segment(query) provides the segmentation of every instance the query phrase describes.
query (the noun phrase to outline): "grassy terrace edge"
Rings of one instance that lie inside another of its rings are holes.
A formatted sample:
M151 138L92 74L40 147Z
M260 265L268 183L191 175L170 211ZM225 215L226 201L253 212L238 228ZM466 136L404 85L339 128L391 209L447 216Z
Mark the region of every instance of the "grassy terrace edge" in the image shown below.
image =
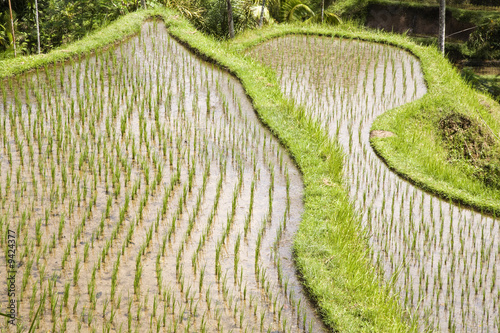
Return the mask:
M334 29L318 27L303 27L282 25L261 31L251 31L237 38L234 48L240 52L247 48L260 43L268 39L289 34L310 34L357 39L391 45L404 49L417 57L420 61L428 91L422 98L386 112L377 118L372 125L371 130L383 130L393 132L396 136L385 138L371 138L371 144L378 156L397 174L421 188L442 198L488 214L500 215L500 191L490 188L480 181L464 173L460 166L449 163L447 150L443 147L442 139L437 127L440 119L451 111L465 115L484 125L498 138L496 133L500 133L500 113L497 102L487 96L480 94L464 82L457 70L433 47L417 45L405 36L376 32L370 32L351 26L345 26ZM498 111L491 111L493 107Z
M398 332L415 331L416 327L409 314L399 306L395 297L391 295L390 288L383 283L368 258L368 243L360 226L359 218L348 198L342 175L343 153L339 146L329 138L319 125L305 115L304 111L282 95L274 72L252 60L241 56L240 51L249 46L279 35L298 33L333 35L339 34L351 38L360 38L374 40L381 37L352 28L338 29L314 27L305 28L291 25L276 26L250 32L231 42L221 43L196 31L181 15L170 10L158 9L133 13L121 18L108 26L77 42L60 48L46 55L23 57L0 62L0 78L15 75L37 67L64 61L68 58L90 53L94 50L119 41L139 31L143 21L151 17L161 17L172 35L199 55L227 69L241 81L261 120L276 135L292 156L302 172L305 186L305 209L300 228L294 240L295 260L305 285L318 308L326 325L334 331Z

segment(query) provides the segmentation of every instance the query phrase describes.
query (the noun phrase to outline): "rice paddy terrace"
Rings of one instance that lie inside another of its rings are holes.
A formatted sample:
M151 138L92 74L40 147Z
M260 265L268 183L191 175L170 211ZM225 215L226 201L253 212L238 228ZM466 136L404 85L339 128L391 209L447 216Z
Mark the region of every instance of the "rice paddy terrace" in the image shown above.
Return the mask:
M181 332L278 332L322 332L324 328L304 294L296 277L291 254L291 240L301 218L303 185L299 172L278 142L259 121L239 82L213 65L200 60L169 36L162 23L146 22L139 35L119 45L59 66L48 66L4 80L0 86L0 233L1 259L14 275L12 294L0 293L1 312L9 312L8 303L16 304L17 327L1 323L2 331L26 331L34 317L37 330L47 332Z
M418 60L406 52L386 45L350 40L313 36L292 35L269 40L249 50L247 54L274 68L284 93L306 107L308 113L320 122L328 133L342 144L346 154L344 171L350 191L350 195L362 217L362 222L371 246L372 261L399 295L401 304L417 315L420 329L459 332L497 332L500 328L499 310L500 302L500 233L498 220L447 203L416 188L392 173L374 153L369 144L370 136L391 136L390 132L370 132L371 122L387 110L419 98L426 93L426 87Z
M2 317L1 332L27 331L34 317L36 330L58 332L215 332L321 332L327 330L306 297L294 269L291 245L303 212L304 185L299 171L274 136L260 123L239 81L215 65L202 61L170 37L163 24L153 20L144 24L139 35L114 46L60 65L50 65L1 81L0 90L0 261L5 262L8 293L0 293L0 312L16 314L15 326ZM341 39L296 35L272 39L249 50L249 54L275 69L284 93L302 105L345 150L345 178L371 247L370 259L398 295L401 304L417 317L420 329L459 332L490 332L500 330L499 302L500 230L495 219L446 203L410 185L389 171L369 146L370 136L391 136L390 132L369 132L372 121L387 110L424 96L426 89L418 60L404 51L386 45Z

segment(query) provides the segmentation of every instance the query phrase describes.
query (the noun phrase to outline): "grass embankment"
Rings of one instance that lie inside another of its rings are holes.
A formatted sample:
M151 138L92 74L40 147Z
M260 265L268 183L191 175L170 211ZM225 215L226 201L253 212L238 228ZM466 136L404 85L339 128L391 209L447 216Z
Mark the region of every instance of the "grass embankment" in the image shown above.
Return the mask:
M420 58L424 74L428 87L428 93L421 99L415 102L390 111L378 118L372 126L372 130L385 130L395 133L393 137L372 139L372 145L377 152L386 162L390 168L419 186L448 200L452 200L478 210L496 214L500 213L500 186L498 166L500 162L500 115L498 104L489 97L483 96L463 82L459 74L448 61L431 48L410 45L408 49Z
M358 217L349 201L344 184L342 170L343 154L341 150L314 121L305 116L304 111L283 97L276 79L275 73L252 61L240 56L238 50L273 36L294 33L333 34L331 29L312 27L308 28L284 25L251 32L230 43L232 49L198 32L177 13L167 10L137 12L120 19L109 26L78 42L61 48L46 55L19 58L0 62L0 77L17 74L35 67L61 61L73 56L77 56L118 41L139 31L142 22L150 16L162 16L171 34L202 56L228 69L241 80L260 118L276 135L287 148L302 171L305 185L305 210L300 229L295 240L296 262L311 295L317 303L324 320L330 328L340 331L406 331L414 329L406 320L406 315L375 274L367 255L367 242L363 237ZM380 37L352 28L337 31L345 36L375 39Z
M385 138L372 138L372 144L376 151L386 162L390 168L419 186L448 200L452 200L485 212L500 214L499 154L500 150L500 109L497 103L490 98L479 94L465 83L452 65L433 48L416 45L407 38L401 36L385 34L377 34L359 30L353 27L335 29L334 35L391 44L407 50L419 57L428 88L428 93L421 99L385 113L374 122L371 130L383 130L393 132L396 136ZM292 33L304 33L326 35L332 35L333 32L319 28L301 28L290 26L279 26L260 32L250 32L255 38L249 38L244 35L240 37L239 50L252 46L266 39Z

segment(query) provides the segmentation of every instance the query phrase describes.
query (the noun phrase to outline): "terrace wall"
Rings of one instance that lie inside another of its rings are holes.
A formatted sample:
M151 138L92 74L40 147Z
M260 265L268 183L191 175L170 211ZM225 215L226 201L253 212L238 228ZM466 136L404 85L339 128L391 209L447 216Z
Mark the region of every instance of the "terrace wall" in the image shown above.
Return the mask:
M434 6L418 7L412 7L396 4L392 5L372 3L368 5L365 25L370 28L379 29L390 32L403 33L407 32L411 35L424 35L437 36L439 25L438 18L439 8ZM453 17L451 12L447 10L446 17L446 34L449 35L467 29L470 29L459 33L453 36L453 39L466 41L470 34L475 30L468 28L473 28L476 24L462 20L460 21Z

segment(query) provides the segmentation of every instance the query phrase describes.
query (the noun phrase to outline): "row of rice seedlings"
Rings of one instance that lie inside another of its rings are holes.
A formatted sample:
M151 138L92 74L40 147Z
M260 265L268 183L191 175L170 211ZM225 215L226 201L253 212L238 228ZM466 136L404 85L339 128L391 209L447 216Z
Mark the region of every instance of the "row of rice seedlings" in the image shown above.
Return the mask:
M7 79L1 87L0 116L0 203L0 244L7 259L7 230L15 229L18 237L19 285L19 321L21 330L34 316L37 303L43 304L35 325L39 330L66 331L216 331L243 330L248 331L295 330L320 331L322 326L303 294L293 268L275 264L278 257L291 262L291 254L268 256L274 243L291 253L289 240L300 218L301 207L301 186L299 174L278 143L259 123L240 85L232 78L212 65L201 62L169 37L164 28L152 22L145 25L140 35L114 49L96 51L95 56L81 56L61 66L45 66L29 74ZM253 258L258 239L261 256ZM307 319L298 319L297 312L307 313Z
M306 36L290 36L275 39L254 48L250 53L276 70L285 93L307 108L307 113L322 123L327 131L343 145L347 155L345 173L350 179L351 196L362 214L362 220L369 238L373 261L387 281L392 281L403 305L411 308L418 315L422 330L427 328L458 332L467 331L497 331L499 327L499 279L497 269L500 262L500 232L496 219L465 210L430 196L401 180L388 170L375 155L369 145L369 127L374 118L387 110L422 96L426 89L418 63L415 59L402 51L386 46L356 41Z

